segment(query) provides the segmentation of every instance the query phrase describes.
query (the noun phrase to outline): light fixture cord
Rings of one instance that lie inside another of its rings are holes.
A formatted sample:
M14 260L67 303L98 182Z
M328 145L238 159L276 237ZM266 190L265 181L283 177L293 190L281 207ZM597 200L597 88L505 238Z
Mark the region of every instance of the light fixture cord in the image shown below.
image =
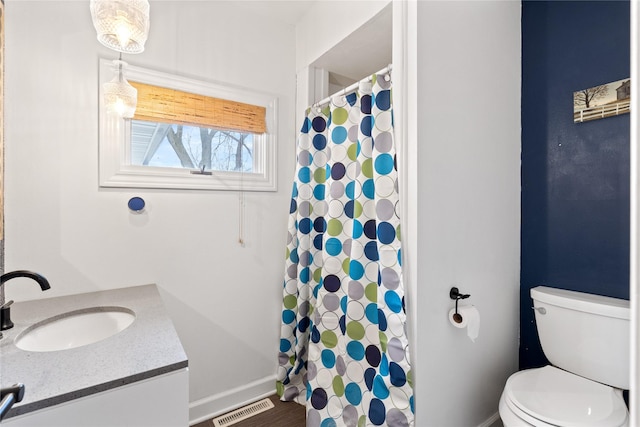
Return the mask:
M118 70L118 81L121 82L123 81L123 75L122 58L122 54L120 51L119 55Z

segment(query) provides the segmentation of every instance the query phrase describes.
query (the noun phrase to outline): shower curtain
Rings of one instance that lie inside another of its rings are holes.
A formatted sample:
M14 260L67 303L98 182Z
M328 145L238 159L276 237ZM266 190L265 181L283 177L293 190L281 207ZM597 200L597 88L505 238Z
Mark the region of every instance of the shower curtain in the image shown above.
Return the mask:
M329 106L308 108L299 138L296 170L291 201L283 289L283 303L277 389L282 400L303 403L307 409L307 427L413 426L413 400L402 277L398 183L394 142L391 81L389 74L381 73L361 82L356 93L332 98Z

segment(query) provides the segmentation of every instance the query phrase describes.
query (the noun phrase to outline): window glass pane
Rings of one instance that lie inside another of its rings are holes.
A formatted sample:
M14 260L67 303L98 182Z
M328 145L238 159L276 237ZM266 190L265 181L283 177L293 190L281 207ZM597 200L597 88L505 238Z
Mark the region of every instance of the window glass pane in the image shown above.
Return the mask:
M131 125L131 135L130 152L131 164L137 166L145 166L199 169L218 171L232 171L249 173L254 172L254 145L257 141L253 134L212 128L132 120Z

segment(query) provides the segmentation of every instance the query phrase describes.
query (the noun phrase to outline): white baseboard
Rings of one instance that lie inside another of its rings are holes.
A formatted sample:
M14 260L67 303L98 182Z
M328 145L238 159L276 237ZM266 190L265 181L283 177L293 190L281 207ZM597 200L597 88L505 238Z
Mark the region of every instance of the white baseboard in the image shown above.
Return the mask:
M276 380L275 376L269 376L245 385L189 403L189 425L193 425L218 416L239 408L245 405L272 395L276 393Z
M276 393L275 386L276 381L275 376L270 376L231 390L204 398L189 404L189 425L193 425L208 420L274 394ZM502 427L498 411L489 418L476 427Z
M502 424L500 419L499 412L496 412L489 418L479 425L478 427L502 427Z

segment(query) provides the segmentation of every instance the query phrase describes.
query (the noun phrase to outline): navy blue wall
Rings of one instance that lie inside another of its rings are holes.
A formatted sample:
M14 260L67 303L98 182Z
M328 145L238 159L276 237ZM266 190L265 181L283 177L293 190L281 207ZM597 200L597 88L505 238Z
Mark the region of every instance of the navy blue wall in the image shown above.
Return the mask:
M522 369L547 364L538 342L529 290L534 286L543 285L629 299L629 162L630 114L577 124L573 123L573 92L582 89L630 77L630 4L626 1L524 1L522 15L522 191L521 322L520 365Z

